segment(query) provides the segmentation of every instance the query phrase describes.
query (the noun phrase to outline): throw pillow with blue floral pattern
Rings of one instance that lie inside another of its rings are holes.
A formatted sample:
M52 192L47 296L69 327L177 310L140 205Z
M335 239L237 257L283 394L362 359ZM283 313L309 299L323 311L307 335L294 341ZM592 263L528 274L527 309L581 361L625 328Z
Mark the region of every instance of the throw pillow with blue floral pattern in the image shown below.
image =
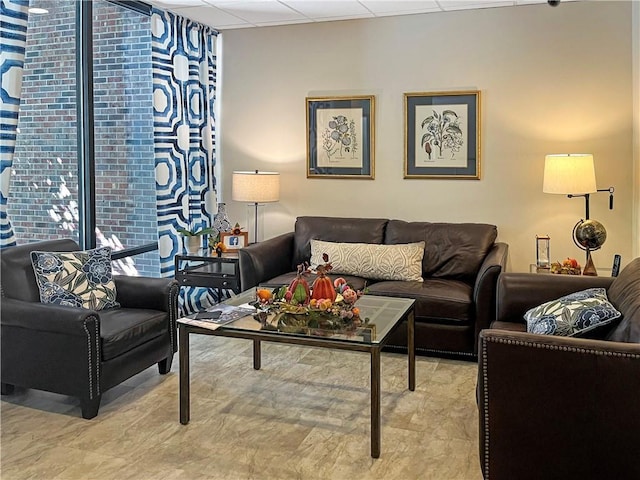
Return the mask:
M39 289L41 302L97 310L121 306L116 300L116 289L112 274L111 257L111 249L106 246L92 250L73 252L53 252L35 251L31 252L32 263Z
M599 327L607 325L621 317L621 313L609 302L604 288L593 288L573 293L543 304L527 311L524 317L527 323L527 332L532 333L563 336L578 336Z

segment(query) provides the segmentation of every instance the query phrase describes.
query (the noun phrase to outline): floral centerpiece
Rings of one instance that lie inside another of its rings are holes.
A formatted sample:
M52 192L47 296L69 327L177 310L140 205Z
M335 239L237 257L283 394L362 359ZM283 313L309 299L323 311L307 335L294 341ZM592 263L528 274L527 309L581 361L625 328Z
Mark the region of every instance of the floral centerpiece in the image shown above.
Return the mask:
M332 282L328 275L332 265L328 262L328 256L323 254L324 265L320 265L312 272L306 263L298 266L297 276L290 284L272 289L258 288L256 292L257 299L252 305L258 310L254 316L262 325L262 329L294 333L325 335L337 333L353 334L360 329L370 327L369 318L361 318L359 308L354 305L363 292L352 289L343 277L337 278ZM315 273L317 276L311 287L306 278L310 273Z

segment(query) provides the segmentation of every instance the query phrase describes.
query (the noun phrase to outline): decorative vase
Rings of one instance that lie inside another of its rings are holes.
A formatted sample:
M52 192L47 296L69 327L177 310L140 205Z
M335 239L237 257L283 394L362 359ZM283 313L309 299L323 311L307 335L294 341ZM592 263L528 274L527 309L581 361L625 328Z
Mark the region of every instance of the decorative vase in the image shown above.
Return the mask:
M202 247L202 235L196 235L194 236L185 236L185 244L187 252L191 254L197 254Z
M218 210L214 218L212 226L218 233L223 232L227 232L231 230L232 225L227 215L226 210L226 203L218 203Z

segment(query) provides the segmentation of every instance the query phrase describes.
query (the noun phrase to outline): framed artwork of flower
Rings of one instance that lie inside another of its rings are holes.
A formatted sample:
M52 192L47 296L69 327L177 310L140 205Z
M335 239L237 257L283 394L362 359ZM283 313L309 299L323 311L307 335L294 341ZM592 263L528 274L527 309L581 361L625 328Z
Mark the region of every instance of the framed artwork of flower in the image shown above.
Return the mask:
M431 178L480 179L480 91L461 91L457 92L404 93L405 131L405 155L404 178Z
M307 152L307 178L351 178L374 179L374 162L375 96L357 96L355 97L328 97L306 98Z

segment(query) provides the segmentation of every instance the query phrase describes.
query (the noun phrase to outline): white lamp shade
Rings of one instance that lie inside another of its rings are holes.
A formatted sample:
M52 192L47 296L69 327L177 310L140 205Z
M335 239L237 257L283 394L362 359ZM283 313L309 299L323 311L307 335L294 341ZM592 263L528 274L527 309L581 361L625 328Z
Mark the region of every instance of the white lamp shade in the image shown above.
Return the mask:
M582 194L597 192L593 155L589 154L555 154L553 155L546 155L545 160L543 187L543 193L564 194Z
M276 172L242 171L235 171L232 177L232 200L253 203L262 203L275 202L279 200L280 180L280 174Z

